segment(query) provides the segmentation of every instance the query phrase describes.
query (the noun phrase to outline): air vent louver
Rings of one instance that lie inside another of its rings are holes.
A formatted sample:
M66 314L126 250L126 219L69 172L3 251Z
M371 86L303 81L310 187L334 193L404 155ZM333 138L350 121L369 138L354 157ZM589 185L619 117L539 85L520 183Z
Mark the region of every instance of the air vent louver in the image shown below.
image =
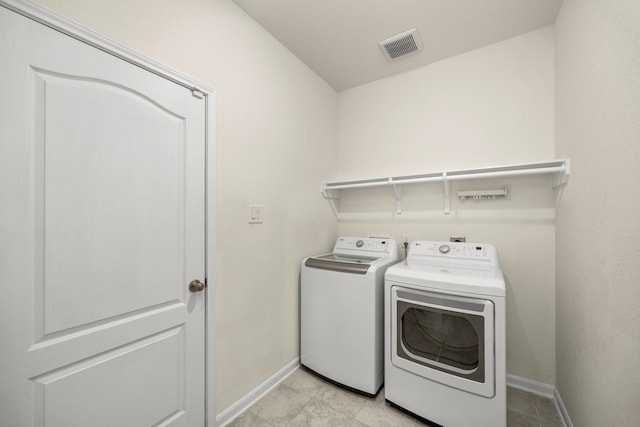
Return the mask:
M390 61L400 59L411 55L421 51L423 48L417 29L414 28L380 42L379 45L386 58Z

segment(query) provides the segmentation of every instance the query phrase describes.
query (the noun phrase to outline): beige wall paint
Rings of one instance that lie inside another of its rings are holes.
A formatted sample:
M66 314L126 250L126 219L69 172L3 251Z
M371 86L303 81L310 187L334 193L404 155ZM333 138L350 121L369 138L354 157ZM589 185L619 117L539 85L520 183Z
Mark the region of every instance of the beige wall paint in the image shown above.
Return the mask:
M337 175L342 178L397 175L508 163L521 163L550 160L553 155L553 81L553 32L550 27L518 37L340 93Z
M557 219L557 387L575 426L636 426L640 417L640 256L640 194L637 188L640 178L640 3L636 0L602 1L565 0L556 22L556 68L557 90L556 113L556 155L572 157L572 180L565 190Z
M109 38L213 87L217 94L216 155L217 204L216 217L217 246L215 279L216 299L215 315L217 335L217 414L234 403L299 355L299 262L305 256L327 250L336 238L336 224L330 208L319 194L320 183L332 169L335 156L337 96L333 90L229 0L133 1L105 2L98 0L38 0L41 4ZM248 225L248 204L264 205L264 224Z
M339 93L338 163L335 180L415 174L455 169L550 160L554 158L554 41L552 28L546 28L415 70ZM338 229L340 235L366 235L370 233L392 233L399 241L405 233L413 239L448 240L451 235L465 235L469 241L493 243L498 248L507 283L507 373L549 384L555 384L555 306L554 217L555 197L549 176L457 183L452 185L452 195L458 190L497 188L510 185L510 200L493 202L452 201L452 213L444 216L442 183L403 187L403 213L396 216L394 194L391 188L344 192L340 201L341 219Z

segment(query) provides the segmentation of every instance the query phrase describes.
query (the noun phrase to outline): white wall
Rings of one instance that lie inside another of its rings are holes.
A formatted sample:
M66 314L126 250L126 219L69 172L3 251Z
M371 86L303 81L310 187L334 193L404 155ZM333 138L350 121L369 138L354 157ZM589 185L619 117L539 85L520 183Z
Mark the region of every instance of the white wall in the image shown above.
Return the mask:
M221 412L299 355L299 262L305 256L330 249L336 234L336 224L329 207L319 194L320 183L332 169L335 156L337 96L333 90L229 0L192 0L170 1L144 0L113 2L94 0L39 0L38 2L89 28L213 87L217 95L216 171L217 189L217 244L215 281L217 304L215 308L217 335L217 413ZM247 222L249 203L264 204L264 224L250 226Z
M554 156L554 41L552 28L545 28L493 45L435 63L429 66L339 93L338 167L333 180L382 177L497 165L552 160ZM548 177L454 183L452 195L459 189L497 188L508 184L512 194L509 200L496 202L452 201L452 215L443 215L442 185L403 186L404 213L396 216L394 194L391 188L343 192L340 202L341 219L337 232L342 235L365 235L369 233L392 233L399 241L405 233L413 239L448 240L451 235L465 235L469 241L494 243L498 248L507 282L507 368L509 373L548 384L555 384L555 346L554 217L555 197Z
M556 68L557 90L556 113L556 152L559 157L571 157L573 172L558 212L557 235L557 388L575 426L637 426L640 419L640 259L640 194L637 188L640 178L640 3L636 0L603 1L587 0L565 0L556 22Z

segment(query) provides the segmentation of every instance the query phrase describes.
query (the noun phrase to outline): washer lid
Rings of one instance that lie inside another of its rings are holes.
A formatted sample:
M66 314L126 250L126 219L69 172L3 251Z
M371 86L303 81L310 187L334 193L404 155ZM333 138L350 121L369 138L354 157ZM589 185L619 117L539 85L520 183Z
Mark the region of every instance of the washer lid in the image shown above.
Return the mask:
M309 257L305 262L305 266L309 267L341 272L361 274L365 274L371 266L371 264L380 258L374 257L349 255L334 253L324 254L313 257Z
M439 291L452 291L482 295L505 296L506 290L503 274L499 268L487 266L486 268L475 266L477 268L466 268L458 265L407 263L406 261L395 265L386 270L385 281L391 281L419 286Z

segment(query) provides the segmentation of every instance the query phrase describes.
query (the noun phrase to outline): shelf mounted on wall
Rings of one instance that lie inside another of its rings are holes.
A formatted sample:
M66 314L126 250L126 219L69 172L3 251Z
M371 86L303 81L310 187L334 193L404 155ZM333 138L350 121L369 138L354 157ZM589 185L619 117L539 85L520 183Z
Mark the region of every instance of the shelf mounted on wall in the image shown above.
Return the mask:
M450 182L456 180L466 180L547 174L552 176L552 184L554 188L567 183L569 178L570 170L568 159L545 162L496 166L473 169L457 170L423 174L359 180L336 182L328 182L323 184L321 190L323 197L329 201L334 213L338 217L337 199L339 201L339 191L345 189L351 189L386 186L393 186L396 198L396 214L402 214L402 185L435 182L443 182L444 190L444 214L450 214Z

